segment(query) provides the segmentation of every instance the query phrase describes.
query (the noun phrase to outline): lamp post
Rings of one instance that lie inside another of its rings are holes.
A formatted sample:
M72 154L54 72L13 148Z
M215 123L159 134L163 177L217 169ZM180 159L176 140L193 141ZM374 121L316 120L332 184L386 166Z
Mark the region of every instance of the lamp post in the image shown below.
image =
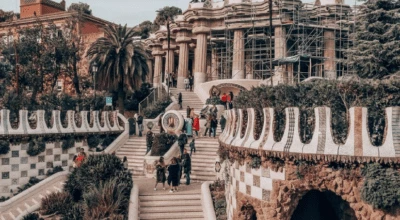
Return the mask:
M94 95L94 110L95 110L97 98L96 100L96 75L98 70L98 66L96 62L93 62L92 67L93 79Z

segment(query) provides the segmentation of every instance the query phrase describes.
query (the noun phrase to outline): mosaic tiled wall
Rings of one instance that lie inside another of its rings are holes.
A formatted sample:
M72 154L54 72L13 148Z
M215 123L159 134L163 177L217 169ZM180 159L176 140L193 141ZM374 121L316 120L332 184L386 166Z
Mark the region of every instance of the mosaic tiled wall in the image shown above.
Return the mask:
M236 161L229 169L230 180L227 189L227 209L228 219L232 219L237 205L237 191L257 199L265 201L270 201L270 194L273 188L273 180L285 180L285 171L281 172L277 172L273 171L269 168L265 168L261 166L259 169L252 169L248 164L240 165Z
M11 146L10 152L4 155L0 155L1 174L0 179L0 196L9 196L13 193L17 192L19 187L27 183L31 177L36 177L40 179L46 178L47 171L52 169L53 167L60 166L65 170L71 170L73 163L72 159L77 152L79 148L84 148L86 153L88 154L87 142L76 142L74 147L64 151L61 147L62 142L56 142L54 143L46 143L46 150L38 155L32 157L27 154L28 144L29 143Z

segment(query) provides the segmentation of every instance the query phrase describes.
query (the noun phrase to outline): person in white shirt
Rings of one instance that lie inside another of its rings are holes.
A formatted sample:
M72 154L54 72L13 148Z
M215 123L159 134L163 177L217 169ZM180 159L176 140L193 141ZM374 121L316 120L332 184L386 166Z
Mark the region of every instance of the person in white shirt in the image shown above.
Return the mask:
M185 91L187 91L188 88L189 90L189 79L186 77L185 76L184 83L185 87Z

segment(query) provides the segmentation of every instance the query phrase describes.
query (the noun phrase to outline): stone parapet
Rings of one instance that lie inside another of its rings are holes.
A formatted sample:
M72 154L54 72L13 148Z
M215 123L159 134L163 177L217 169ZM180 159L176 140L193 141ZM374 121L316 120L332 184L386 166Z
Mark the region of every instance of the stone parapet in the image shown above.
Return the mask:
M283 156L290 155L296 158L306 158L331 160L372 161L400 162L400 138L399 134L400 130L399 118L400 107L391 107L386 109L387 127L384 139L384 143L380 146L372 146L367 128L367 108L357 107L350 108L349 113L349 131L345 144L341 144L335 143L332 135L331 122L331 115L330 108L326 107L319 107L314 109L316 121L312 138L309 143L303 143L300 138L299 109L295 107L285 109L286 116L284 133L280 141L274 140L274 110L266 107L263 111L263 117L264 121L262 131L258 140L254 140L254 109L247 109L247 125L243 125L243 110L230 110L226 112L227 122L227 126L221 135L219 140L222 145L252 149L257 150L262 150L270 154ZM242 129L246 129L245 136L241 135Z

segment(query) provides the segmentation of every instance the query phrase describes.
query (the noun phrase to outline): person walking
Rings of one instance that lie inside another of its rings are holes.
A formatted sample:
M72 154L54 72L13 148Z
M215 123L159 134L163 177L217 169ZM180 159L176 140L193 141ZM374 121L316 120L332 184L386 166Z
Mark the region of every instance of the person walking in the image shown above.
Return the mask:
M178 144L180 151L181 156L183 154L183 150L186 143L187 145L187 135L184 133L182 131L178 138Z
M228 103L228 109L233 109L233 104L230 100Z
M211 127L210 134L212 130L213 138L215 138L216 134L216 132L218 124L218 119L217 121L216 117L212 117L211 121L210 125L211 123Z
M139 133L139 137L142 137L143 127L143 117L141 113L138 117L137 121Z
M191 165L191 158L188 152L187 153L187 149L184 149L184 154L182 156L182 163L183 171L186 177L186 185L190 185L190 181Z
M229 92L230 100L233 101L234 97L234 95L232 91Z
M190 113L190 118L194 119L195 117L195 113L194 108L191 108Z
M125 169L128 169L128 164L129 166L127 159L127 158L125 155L123 158L123 165Z
M172 87L173 87L173 77L172 73L170 73L168 78L169 80L169 85L167 86Z
M190 149L190 157L191 157L193 152L196 153L195 143L195 139L192 139L192 140L189 145Z
M188 117L188 118L185 119L186 129L186 134L188 137L192 137L193 135L193 130L192 132L193 125L193 121L192 119Z
M185 77L184 82L185 90L186 92L189 88L189 78L187 77Z
M206 129L204 133L205 138L207 135L207 133L209 133L209 137L211 137L211 115L208 115L207 120L206 118L206 123L205 125Z
M190 116L191 110L190 106L187 106L186 113L186 117L189 118Z
M182 94L180 91L178 94L178 103L180 107L181 110L182 108Z
M146 143L147 149L146 154L150 151L153 144L154 138L154 133L150 130L149 130L146 135Z
M156 162L155 169L156 167L156 181L154 189L155 192L157 189L158 182L163 184L163 190L165 190L166 172L166 165L163 157L159 157L161 158L157 161Z
M222 115L221 114L220 123L221 129L223 133L226 124L226 120L224 116Z
M193 89L193 82L194 84L193 80L194 82L192 75L190 75L189 78L189 88L191 92Z
M175 72L172 73L173 79L173 87L175 87L176 89L177 85L177 76Z
M178 164L177 165L177 160L174 156L171 160L171 164L168 167L168 174L169 172L168 179L168 184L170 187L170 193L174 193L173 192L178 190L179 178L179 174L180 168Z
M199 136L198 132L200 129L200 120L198 115L194 115L193 128L194 132L195 132L197 137Z
M215 104L210 108L210 113L213 117L217 117L218 114L218 110Z

